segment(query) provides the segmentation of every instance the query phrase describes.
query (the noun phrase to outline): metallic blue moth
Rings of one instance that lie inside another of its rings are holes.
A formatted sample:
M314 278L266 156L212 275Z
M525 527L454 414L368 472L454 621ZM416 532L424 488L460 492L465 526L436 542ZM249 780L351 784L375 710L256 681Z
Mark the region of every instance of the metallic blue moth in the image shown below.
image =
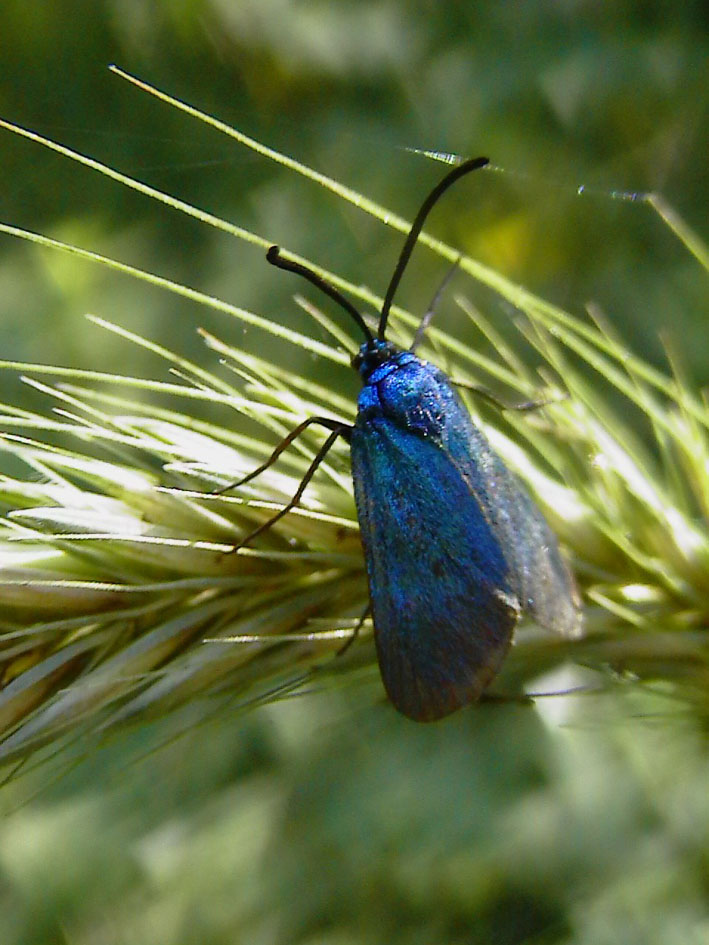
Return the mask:
M270 263L303 276L348 311L366 337L352 363L363 380L353 427L326 417L310 417L286 437L263 465L237 484L246 483L272 464L287 446L310 425L319 424L330 431L290 503L245 539L243 545L297 505L320 462L340 435L350 443L354 490L365 560L379 666L385 688L396 709L415 721L434 721L477 699L501 667L520 617L525 613L542 626L566 635L576 634L580 621L576 588L554 537L538 508L476 427L445 373L412 353L423 332L418 332L412 350L402 350L384 338L393 297L426 217L443 192L458 178L488 163L483 157L461 163L444 177L425 199L406 239L383 304L376 337L353 305L335 288L307 267L281 256L278 247L272 246L266 255Z

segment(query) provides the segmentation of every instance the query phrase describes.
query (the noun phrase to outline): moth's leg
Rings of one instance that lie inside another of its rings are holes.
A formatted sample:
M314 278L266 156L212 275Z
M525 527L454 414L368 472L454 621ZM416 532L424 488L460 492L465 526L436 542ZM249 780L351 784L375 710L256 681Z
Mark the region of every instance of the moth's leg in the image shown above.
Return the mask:
M301 423L280 442L266 461L246 476L214 491L212 495L221 495L254 479L276 462L283 451L300 435L310 426L317 424L333 431L350 430L343 423L324 417L311 417ZM349 439L349 432L345 438Z
M506 704L513 704L529 706L534 705L534 699L526 694L515 695L502 693L491 693L483 691L479 699L479 703L495 704L499 705Z
M271 527L298 504L307 486L313 477L317 469L336 440L340 436L349 437L350 427L337 422L318 451L301 481L297 490L289 502L273 516L250 533L236 546L228 552L231 553L248 544L257 536ZM304 429L306 421L281 443L272 456L263 467L248 476L245 481L249 480L269 466L295 436ZM320 420L323 418L313 418L313 420ZM329 425L334 421L327 421Z
M458 269L462 256L460 255L449 269L442 280L435 293L433 298L420 322L409 350L413 353L424 339L426 331L434 316L441 298L451 279Z
M336 652L336 656L338 657L344 654L356 640L359 634L361 628L366 618L371 612L371 603L368 602L367 606L359 618L355 626L351 635L342 647Z
M513 403L505 401L498 397L491 391L483 386L459 380L452 379L451 382L454 386L468 390L490 403L494 406L501 410L513 410L523 412L536 410L549 405L561 402L566 399L568 395L564 394L560 396L551 396L536 400Z

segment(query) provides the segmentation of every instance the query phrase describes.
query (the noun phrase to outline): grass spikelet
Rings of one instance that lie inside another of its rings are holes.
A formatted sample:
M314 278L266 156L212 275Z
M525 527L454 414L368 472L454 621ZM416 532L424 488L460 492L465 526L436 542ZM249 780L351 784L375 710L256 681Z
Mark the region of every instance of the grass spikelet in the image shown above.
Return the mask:
M94 329L119 333L127 345L146 346L166 363L174 382L4 360L0 368L20 373L48 405L43 413L0 404L0 448L8 461L0 481L0 602L0 762L18 762L62 738L172 711L186 701L230 696L231 712L289 692L316 670L321 680L334 669L339 680L376 674L369 624L346 655L335 658L367 601L347 452L341 444L331 452L297 508L249 547L232 554L235 543L290 499L323 438L317 432L296 441L267 472L233 493L214 493L263 461L280 437L313 413L353 420L354 403L342 396L339 380L348 364L348 337L305 299L299 303L334 338L331 344L117 260L2 223L3 233L118 271L221 312L332 363L332 388L231 344L227 324L222 339L204 331L205 353L199 364L93 315ZM602 685L619 678L654 687L709 710L709 533L709 409L677 369L666 375L642 361L608 329L596 311L586 320L562 311L464 255L459 268L492 289L520 313L518 342L504 341L464 295L458 299L465 328L456 338L432 326L423 356L437 360L459 382L502 385L531 400L545 387L551 400L538 414L500 412L469 396L470 408L506 461L526 480L571 557L586 601L585 633L576 641L560 641L523 626L498 687L510 693L567 660L591 668ZM129 81L327 188L398 230L409 224L380 206L136 80ZM265 248L269 242L35 134L0 121L7 128L165 204ZM645 201L678 236L696 263L707 266L707 250L656 194ZM381 303L372 293L307 263L366 305ZM410 339L418 316L395 307L395 331ZM422 243L453 262L460 251L423 234ZM494 341L496 355L487 358L475 349L480 337ZM205 418L215 407L235 421L223 426Z

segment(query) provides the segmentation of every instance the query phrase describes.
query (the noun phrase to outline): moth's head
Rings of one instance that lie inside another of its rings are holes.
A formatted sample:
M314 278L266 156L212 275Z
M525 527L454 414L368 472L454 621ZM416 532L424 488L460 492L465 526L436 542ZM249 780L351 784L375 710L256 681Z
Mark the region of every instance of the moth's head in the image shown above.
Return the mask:
M394 358L401 350L393 343L377 338L371 338L362 344L357 354L353 357L351 362L352 366L360 375L364 383L367 381L372 373L379 367Z

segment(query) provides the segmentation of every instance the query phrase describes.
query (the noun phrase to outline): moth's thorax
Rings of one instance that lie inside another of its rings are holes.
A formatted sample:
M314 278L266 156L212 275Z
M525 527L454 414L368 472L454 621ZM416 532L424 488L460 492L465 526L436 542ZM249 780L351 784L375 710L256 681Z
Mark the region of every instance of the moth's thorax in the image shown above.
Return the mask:
M358 425L365 424L378 418L393 422L401 427L426 435L440 434L446 412L455 396L446 377L439 369L407 350L403 350L390 343L376 340L362 346L354 364L362 376L363 386L358 399Z

